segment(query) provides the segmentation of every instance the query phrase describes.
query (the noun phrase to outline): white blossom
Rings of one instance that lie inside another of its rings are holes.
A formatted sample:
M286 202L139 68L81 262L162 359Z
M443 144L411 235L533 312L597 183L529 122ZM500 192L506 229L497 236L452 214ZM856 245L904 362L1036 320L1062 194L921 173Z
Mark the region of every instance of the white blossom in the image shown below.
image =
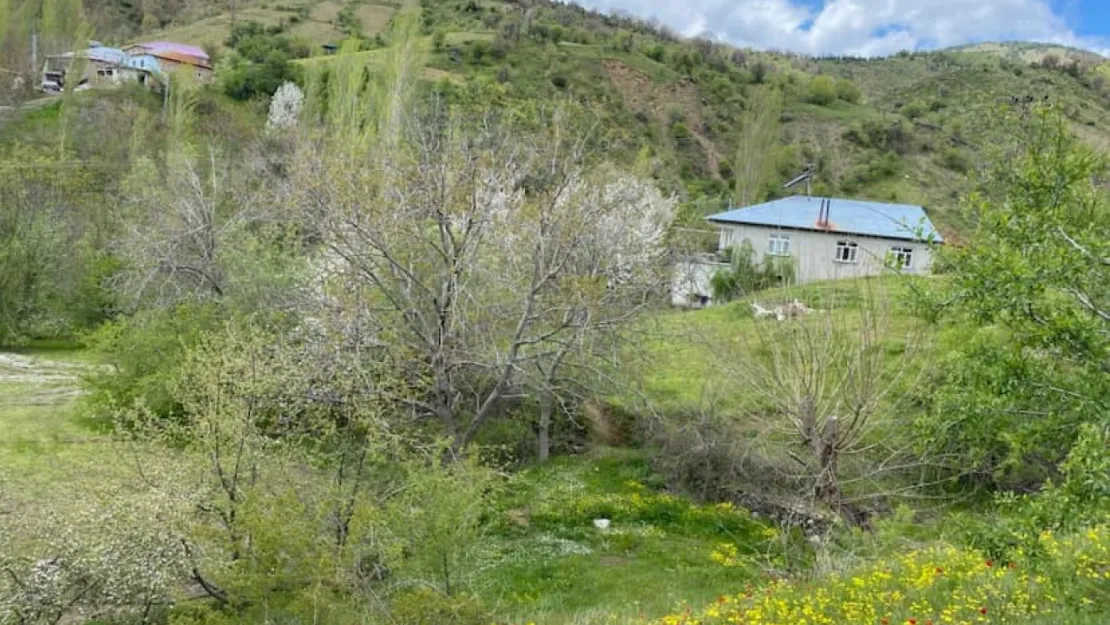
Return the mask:
M285 129L295 127L304 102L304 94L293 82L286 82L278 88L271 101L267 123L267 129Z

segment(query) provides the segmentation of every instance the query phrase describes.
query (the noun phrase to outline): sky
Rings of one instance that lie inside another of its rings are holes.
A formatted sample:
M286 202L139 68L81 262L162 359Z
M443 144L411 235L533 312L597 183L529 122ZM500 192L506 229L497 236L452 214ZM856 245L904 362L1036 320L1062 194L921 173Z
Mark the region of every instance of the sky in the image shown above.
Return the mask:
M979 42L1016 40L1048 42L1083 48L1110 56L1110 0L573 0L586 7L603 11L618 9L643 18L655 18L685 36L709 34L738 46L792 51L812 55L845 55L872 56L892 54L902 50L926 50Z

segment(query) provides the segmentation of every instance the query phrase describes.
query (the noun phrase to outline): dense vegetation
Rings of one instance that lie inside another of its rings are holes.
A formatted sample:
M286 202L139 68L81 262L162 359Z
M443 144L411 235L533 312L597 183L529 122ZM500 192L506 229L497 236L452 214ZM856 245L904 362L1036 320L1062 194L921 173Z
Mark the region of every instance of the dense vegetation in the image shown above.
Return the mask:
M1100 58L1024 46L900 55L887 59L808 59L682 39L655 25L560 4L454 0L388 7L389 28L370 28L366 3L337 4L325 39L305 40L312 9L233 5L234 25L212 6L96 4L92 25L71 0L0 2L0 66L23 67L29 25L57 50L95 33L107 39L196 27L221 58L211 85L173 76L164 94L133 88L66 92L46 101L5 80L0 121L0 534L0 623L395 623L418 625L513 623L1003 624L1094 625L1110 619L1110 223L1103 142L1110 129ZM924 202L955 244L939 250L936 277L901 276L790 286L790 264L755 266L751 249L735 249L713 286L725 304L695 313L664 308L674 259L706 245L689 227L709 211L784 194L780 184L812 162L815 192ZM809 305L781 322L755 316L756 304ZM317 54L337 31L348 40L337 55Z

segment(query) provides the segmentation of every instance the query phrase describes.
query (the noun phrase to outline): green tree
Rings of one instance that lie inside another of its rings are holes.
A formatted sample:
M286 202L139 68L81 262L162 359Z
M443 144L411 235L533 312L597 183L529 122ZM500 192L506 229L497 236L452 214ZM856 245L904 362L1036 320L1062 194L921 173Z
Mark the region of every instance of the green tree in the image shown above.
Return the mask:
M235 26L227 42L233 51L217 71L217 80L225 93L235 99L244 100L259 96L271 96L284 82L301 82L301 74L298 67L292 63L293 51L288 38L268 31L261 25L250 22Z
M980 190L966 201L967 220L974 225L966 245L943 249L938 266L950 276L935 293L924 293L927 312L963 320L971 327L955 340L948 367L942 368L933 410L923 422L927 443L939 452L959 456L958 465L972 468L975 474L994 485L1041 479L1052 474L1071 448L1083 424L1105 419L1110 412L1110 233L1110 217L1105 192L1097 183L1107 170L1104 159L1077 140L1057 111L1039 110L1028 119L1008 119L1016 141L998 154Z
M835 86L837 98L850 103L858 103L862 97L862 92L856 84L850 80L846 79L838 79Z
M778 155L778 147L781 136L781 124L783 97L781 92L772 88L760 88L752 93L746 110L740 121L740 134L733 166L735 176L734 201L739 207L760 201L774 170Z
M11 4L11 0L0 0L0 51L2 51L6 41L10 22Z
M826 106L833 103L836 99L838 95L837 86L835 81L831 77L822 75L814 78L810 81L808 97L809 101L822 106Z

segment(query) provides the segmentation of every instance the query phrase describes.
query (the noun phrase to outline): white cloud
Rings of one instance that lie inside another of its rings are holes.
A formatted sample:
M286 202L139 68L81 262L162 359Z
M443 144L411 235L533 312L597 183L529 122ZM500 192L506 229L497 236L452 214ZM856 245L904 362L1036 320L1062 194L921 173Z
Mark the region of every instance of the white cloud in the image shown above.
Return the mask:
M736 45L785 50L814 55L844 54L867 56L889 54L905 49L930 49L981 41L1012 40L1042 41L1091 49L1106 55L1107 41L1080 37L1071 30L1062 16L1054 12L1045 0L825 0L816 8L813 1L789 0L576 0L580 5L599 10L619 9L644 18L654 18L687 36L709 32Z

